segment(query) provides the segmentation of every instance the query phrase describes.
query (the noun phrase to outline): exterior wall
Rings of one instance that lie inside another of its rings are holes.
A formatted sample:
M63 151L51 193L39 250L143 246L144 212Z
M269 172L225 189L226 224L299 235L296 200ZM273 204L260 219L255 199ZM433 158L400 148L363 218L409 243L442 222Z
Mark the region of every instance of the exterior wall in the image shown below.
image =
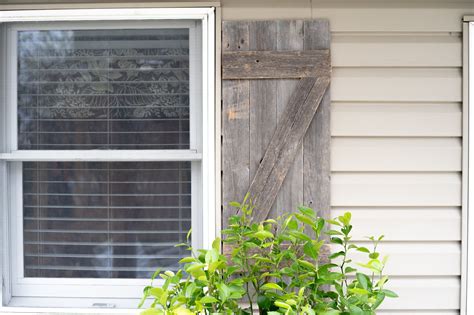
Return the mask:
M332 216L347 210L353 211L355 239L364 240L365 235L384 233L387 240L380 249L390 255L387 271L392 277L391 287L400 294L400 298L387 301L381 314L458 314L460 309L461 239L461 129L462 15L474 12L474 2L409 1L352 1L348 0L304 1L226 0L222 0L222 20L240 19L301 18L322 17L329 18L332 32L332 61L333 65L332 94L331 148L332 188Z
M399 314L450 315L459 313L461 290L461 153L462 119L461 102L462 86L461 75L462 69L461 16L474 13L474 0L443 1L439 0L262 0L222 0L222 16L223 20L242 19L329 18L332 31L332 62L334 67L332 85L332 212L334 216L346 210L353 211L355 240L364 240L364 235L384 233L387 240L380 249L391 255L387 271L392 277L392 287L402 297L387 302L381 314ZM21 7L20 3L35 3L37 8L98 7L112 7L114 0L105 5L92 1L61 1L33 0L24 1L2 0L0 9L15 9ZM131 5L116 0L123 7L150 6L144 1Z

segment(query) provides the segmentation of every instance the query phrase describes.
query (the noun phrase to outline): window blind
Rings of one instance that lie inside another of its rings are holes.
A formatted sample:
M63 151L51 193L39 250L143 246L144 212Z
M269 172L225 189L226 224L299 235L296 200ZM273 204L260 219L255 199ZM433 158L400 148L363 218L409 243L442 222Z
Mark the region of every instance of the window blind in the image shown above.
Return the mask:
M189 29L71 30L18 31L18 149L37 150L106 149L189 149Z
M176 243L186 242L186 235L191 226L191 162L28 162L23 164L23 177L24 273L26 277L119 278L149 278L158 267L176 270L178 260L188 254L182 247L175 247Z

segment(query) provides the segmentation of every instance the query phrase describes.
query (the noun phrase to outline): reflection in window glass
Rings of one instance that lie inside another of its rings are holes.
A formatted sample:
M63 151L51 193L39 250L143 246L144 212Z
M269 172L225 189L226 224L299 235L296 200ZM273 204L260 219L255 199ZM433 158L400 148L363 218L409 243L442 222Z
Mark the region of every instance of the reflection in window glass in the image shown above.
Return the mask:
M18 148L28 150L111 149L189 149L189 29L130 29L126 30L72 30L18 31Z

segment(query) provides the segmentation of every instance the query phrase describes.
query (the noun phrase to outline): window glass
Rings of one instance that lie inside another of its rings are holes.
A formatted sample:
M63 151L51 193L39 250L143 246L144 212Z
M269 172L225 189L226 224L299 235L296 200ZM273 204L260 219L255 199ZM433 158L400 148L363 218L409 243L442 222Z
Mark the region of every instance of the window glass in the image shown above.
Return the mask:
M116 278L149 278L157 268L175 269L180 258L188 254L184 248L174 246L186 241L186 235L191 226L191 162L24 162L23 167L23 192L24 276L29 277Z
M18 148L26 150L117 149L189 149L189 33L188 29L164 29L69 30L18 31Z

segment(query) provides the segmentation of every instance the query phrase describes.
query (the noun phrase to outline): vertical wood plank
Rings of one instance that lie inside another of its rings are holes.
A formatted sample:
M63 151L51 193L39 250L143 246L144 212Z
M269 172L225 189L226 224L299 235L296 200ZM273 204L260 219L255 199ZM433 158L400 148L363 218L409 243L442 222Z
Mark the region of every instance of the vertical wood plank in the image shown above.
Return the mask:
M305 136L303 143L303 184L304 204L313 208L318 211L319 215L326 218L330 218L330 122L330 94L328 89ZM319 49L329 49L330 43L330 37L329 22L326 20L308 20L304 22L304 50Z
M294 161L292 166L288 172L278 195L275 206L270 214L270 217L275 217L282 214L294 211L297 206L303 203L303 157L302 148L300 147ZM303 20L281 20L277 22L277 50L281 51L288 50L297 51L302 50L304 46L303 29ZM293 80L279 80L277 83L277 122L279 123L282 118L281 116L299 80Z
M250 85L250 179L253 179L273 135L277 124L276 80L251 80ZM252 21L249 26L250 38L249 50L276 50L277 46L277 25L276 21Z
M235 213L235 209L230 208L228 205L230 201L240 201L245 194L250 184L250 161L249 157L250 145L249 141L250 137L250 125L249 107L250 85L249 80L223 80L222 85L222 166L222 201L223 205L222 222L221 226L225 227L230 216ZM224 22L222 36L222 49L228 51L249 50L249 22Z

